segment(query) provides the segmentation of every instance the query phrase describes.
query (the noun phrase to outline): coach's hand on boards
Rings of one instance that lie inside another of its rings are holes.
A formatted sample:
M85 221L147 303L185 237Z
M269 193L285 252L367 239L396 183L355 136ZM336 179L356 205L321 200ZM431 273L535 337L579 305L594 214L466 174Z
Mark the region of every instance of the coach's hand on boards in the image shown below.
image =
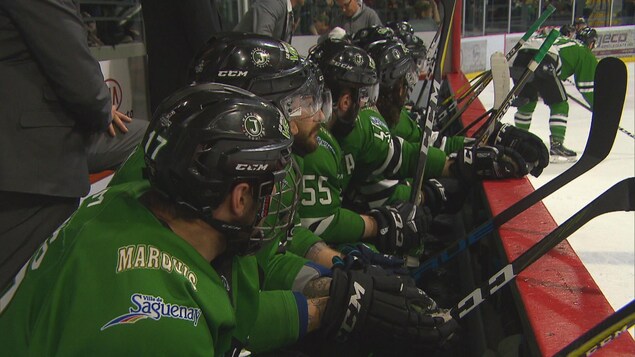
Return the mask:
M423 243L425 235L428 231L432 217L431 213L427 207L419 207L408 202L402 202L391 205L384 206L373 209L368 213L375 221L377 225L377 235L374 243L380 252L402 256L411 249L420 247Z
M426 349L434 349L451 337L458 327L458 323L450 317L446 310L439 308L434 300L421 290L404 281L402 277L395 275L371 274L354 270L346 272L342 270L334 270L333 279L331 283L329 300L322 321L322 326L327 338L342 342L359 342L370 349L380 349L385 346L405 345L411 351L416 347Z
M549 163L549 152L546 146L542 140L534 134L511 125L498 122L494 132L489 138L489 145L499 145L511 148L519 153L530 167L532 176L538 177Z
M528 172L527 164L523 158L518 152L511 148L498 145L493 146L467 147L457 153L451 154L449 158L455 160L450 166L450 171L453 176L462 180L469 185L480 179L494 179L517 178L525 176Z

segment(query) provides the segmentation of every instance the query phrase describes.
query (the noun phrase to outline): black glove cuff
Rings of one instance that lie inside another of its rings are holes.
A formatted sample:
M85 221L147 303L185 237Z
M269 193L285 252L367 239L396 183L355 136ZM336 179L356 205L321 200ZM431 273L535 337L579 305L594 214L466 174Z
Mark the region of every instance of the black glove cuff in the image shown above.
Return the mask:
M357 335L357 331L363 328L365 316L368 316L368 300L372 299L373 283L372 277L368 275L354 270L346 272L339 269L333 270L333 277L330 288L329 302L326 307L323 318L323 326L326 337L341 342L345 342Z

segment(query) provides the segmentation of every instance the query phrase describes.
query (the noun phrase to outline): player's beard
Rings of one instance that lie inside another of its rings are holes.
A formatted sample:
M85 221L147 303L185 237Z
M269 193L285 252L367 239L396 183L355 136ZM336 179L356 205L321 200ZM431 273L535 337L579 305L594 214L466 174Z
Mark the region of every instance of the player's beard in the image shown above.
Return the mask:
M402 89L400 85L394 85L392 88L380 88L380 94L377 103L377 107L380 113L387 123L390 128L396 126L399 121L401 110L405 103L406 97L407 94L403 94ZM389 93L385 93L386 90ZM385 91L381 90L385 89Z
M315 151L318 147L317 138L320 126L318 122L311 121L311 125L309 129L307 124L305 124L304 130L300 130L297 134L294 135L294 140L292 148L293 153L298 155L302 157Z

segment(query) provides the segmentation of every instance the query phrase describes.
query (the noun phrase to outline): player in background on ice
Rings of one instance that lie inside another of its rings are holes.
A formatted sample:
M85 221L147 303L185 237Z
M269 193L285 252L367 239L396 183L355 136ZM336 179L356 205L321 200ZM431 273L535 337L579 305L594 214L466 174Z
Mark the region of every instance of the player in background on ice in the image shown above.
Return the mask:
M595 71L597 60L591 51L595 46L597 39L596 31L587 27L578 35L582 42L563 36L559 37L550 49L547 55L533 76L532 80L528 82L520 93L516 102L520 104L514 116L515 125L519 128L529 131L533 113L536 107L539 95L550 109L549 125L550 129L550 153L552 162L569 161L575 161L577 156L576 152L564 146L569 107L567 95L562 81L573 75L576 86L589 105L593 108L593 91ZM518 80L544 40L545 36L538 36L525 43L517 55L510 70L510 74L514 81Z

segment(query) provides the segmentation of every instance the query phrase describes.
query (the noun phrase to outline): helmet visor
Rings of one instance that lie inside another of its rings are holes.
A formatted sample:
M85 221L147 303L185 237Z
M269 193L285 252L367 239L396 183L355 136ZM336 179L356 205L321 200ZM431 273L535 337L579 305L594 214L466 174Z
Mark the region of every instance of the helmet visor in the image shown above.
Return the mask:
M370 86L363 87L359 89L359 107L362 108L375 104L379 94L379 84L377 83Z
M324 85L324 83L319 82L316 76L311 75L303 85L291 94L280 100L280 106L283 111L289 120L308 119L320 122L325 122L330 118L332 107L332 100L330 91Z

